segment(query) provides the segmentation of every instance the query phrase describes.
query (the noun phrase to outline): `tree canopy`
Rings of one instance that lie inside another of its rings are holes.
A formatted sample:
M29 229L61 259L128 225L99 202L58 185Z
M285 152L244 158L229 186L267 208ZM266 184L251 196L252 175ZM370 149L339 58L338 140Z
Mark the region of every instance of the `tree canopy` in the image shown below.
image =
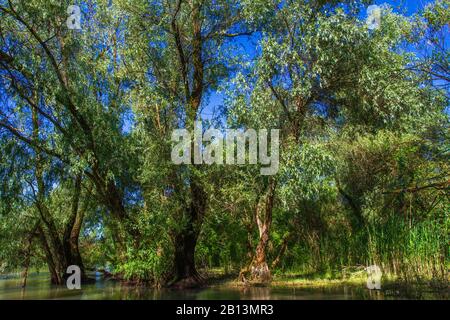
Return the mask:
M279 0L155 0L80 1L81 30L67 28L69 0L0 1L0 273L33 266L48 268L53 283L62 284L69 265L79 265L86 280L90 270L104 270L120 279L185 288L205 283L205 270L219 267L239 273L240 282L270 282L274 274L296 271L339 276L352 267L377 263L388 273L405 278L447 279L448 259L449 198L448 43L449 0L435 0L410 17L387 5L381 6L379 25L368 29L366 10L371 1ZM171 160L172 132L180 127L193 131L200 121L205 129L268 130L279 129L279 169L274 175L260 175L261 164L228 165L176 164Z

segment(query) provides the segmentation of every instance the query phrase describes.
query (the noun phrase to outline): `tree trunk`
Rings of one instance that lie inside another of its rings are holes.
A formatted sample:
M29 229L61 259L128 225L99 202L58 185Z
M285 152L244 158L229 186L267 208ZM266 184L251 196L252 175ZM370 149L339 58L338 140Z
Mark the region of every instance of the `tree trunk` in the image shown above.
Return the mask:
M45 203L45 191L44 172L43 159L39 150L35 148L36 157L35 158L35 177L37 184L37 193L35 201L36 206L40 215L41 220L46 229L48 234L48 239L44 229L40 226L41 239L46 240L42 243L47 256L47 260L52 278L52 283L58 284L62 284L61 274L66 271L62 269L66 266L66 261L63 246L57 231L55 223ZM37 141L39 140L39 115L36 109L32 107L33 139Z
M53 259L54 259L46 238L44 231L41 226L38 226L37 230L46 259L48 268L51 278L51 283L54 284L59 285L63 284L63 280L60 273L57 270L56 265Z
M197 235L191 230L186 229L176 235L175 244L175 255L174 259L175 273L175 278L171 286L183 288L196 287L201 284L202 280L196 269L195 262L195 249L197 241Z
M69 217L68 221L65 227L63 238L63 244L66 263L65 270L67 270L67 267L71 265L75 265L79 267L81 272L81 279L86 280L85 270L79 250L78 242L79 238L79 234L81 230L84 211L79 209L79 205L81 192L82 175L78 175L75 179L74 192L72 203L71 213Z
M286 251L288 246L288 242L291 237L291 234L287 234L283 239L283 241L280 247L279 253L278 254L276 258L272 261L271 268L273 269L277 267Z
M27 246L25 250L25 261L24 266L25 268L23 273L22 288L25 288L26 286L28 275L29 267L31 258L32 240L33 235L34 231L33 231L32 235L27 239Z
M184 288L188 288L197 287L203 284L203 279L196 270L195 259L195 250L198 237L205 213L206 207L206 195L202 187L196 182L192 182L191 187L191 205L187 213L187 221L182 231L178 232L175 236L174 277L174 279L171 284L173 287Z
M270 224L265 223L263 227L264 230L260 237L256 250L255 256L252 262L251 269L250 267L251 275L251 280L253 281L265 283L271 281L271 273L266 260L266 250L269 239Z
M27 243L25 251L25 261L24 265L25 269L23 273L22 289L23 288L27 287L26 286L30 263L32 254L31 253L32 248L32 244L34 237L36 237L40 221L38 221L30 232L27 238Z
M139 233L137 229L133 228L133 224L130 218L127 214L126 210L123 204L123 194L115 184L114 181L106 181L102 176L98 168L94 166L93 173L88 175L95 187L101 203L106 207L109 212L109 216L107 221L107 225L111 230L113 240L118 260L124 262L126 258L126 236L130 235L136 242L139 238Z
M70 243L71 251L71 256L73 264L77 265L80 267L82 274L82 278L85 278L84 267L81 256L79 250L79 236L81 229L84 213L82 210L77 216L74 226L71 233L69 243Z
M178 231L174 240L175 249L174 264L174 279L171 284L172 286L182 288L202 286L203 280L196 270L195 261L195 249L206 209L207 196L197 176L193 173L190 177L190 203L184 212L186 223L181 231ZM181 75L184 83L184 90L186 106L187 125L195 127L195 120L197 120L197 113L201 105L204 91L204 67L202 54L203 49L201 3L196 1L191 3L192 37L190 44L192 48L192 81L189 81L189 69L182 41L183 41L177 21L177 17L181 7L182 1L178 0L176 6L177 8L171 22L171 26L173 33L179 59ZM191 150L195 150L197 146L193 140Z
M275 195L276 181L272 178L270 178L268 189L264 198L264 202L261 204L258 199L255 209L255 219L259 232L259 240L252 260L249 266L241 270L239 277L240 281L247 282L246 276L249 276L250 281L260 283L267 283L271 281L271 273L266 258L266 253L267 247L270 237L270 230L272 222L272 212L274 204Z
M364 224L364 216L363 218L361 207L353 197L344 190L341 186L339 179L335 178L337 179L335 179L338 191L348 204L353 214L350 221L351 221L352 230L356 231L360 229Z

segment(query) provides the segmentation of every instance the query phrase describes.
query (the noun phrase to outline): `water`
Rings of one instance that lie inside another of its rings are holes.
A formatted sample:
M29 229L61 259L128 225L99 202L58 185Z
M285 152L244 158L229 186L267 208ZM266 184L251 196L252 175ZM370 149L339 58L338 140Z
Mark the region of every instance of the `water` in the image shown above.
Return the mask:
M397 299L416 298L427 299L439 299L446 298L441 295L430 292L423 293L419 296L410 296L395 290L370 290L363 286L339 286L327 288L292 288L282 287L278 288L258 287L240 287L218 286L195 290L184 290L156 289L126 285L122 283L98 278L95 283L82 285L82 290L69 290L62 286L50 286L48 274L31 274L28 279L26 289L21 288L21 278L0 278L0 299L60 299L117 300L144 299L148 300L157 299L209 299L228 300L251 299L287 299L314 299Z

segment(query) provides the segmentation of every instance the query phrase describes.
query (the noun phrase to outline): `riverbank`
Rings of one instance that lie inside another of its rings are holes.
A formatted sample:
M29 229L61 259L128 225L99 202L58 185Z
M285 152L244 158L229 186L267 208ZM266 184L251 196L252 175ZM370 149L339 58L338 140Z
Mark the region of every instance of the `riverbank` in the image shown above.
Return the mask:
M242 288L265 287L275 289L285 289L285 288L301 290L313 289L322 289L349 288L368 291L389 296L393 298L420 299L449 299L450 295L449 281L432 279L418 279L415 281L406 281L398 277L391 275L384 275L381 280L381 288L378 290L369 290L367 287L367 274L364 272L358 272L347 274L346 277L332 278L317 273L313 274L297 274L293 273L281 274L274 274L272 281L268 284L254 283L248 282L244 283L237 280L238 273L232 273L224 274L222 270L216 269L208 272L208 287Z

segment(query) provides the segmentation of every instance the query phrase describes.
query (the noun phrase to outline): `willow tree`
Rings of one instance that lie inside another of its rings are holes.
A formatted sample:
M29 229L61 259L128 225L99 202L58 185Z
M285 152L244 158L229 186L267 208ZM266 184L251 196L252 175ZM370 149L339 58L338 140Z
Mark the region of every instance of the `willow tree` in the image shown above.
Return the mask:
M406 67L410 61L409 56L400 50L404 36L411 31L411 24L401 16L392 13L388 8L384 9L379 27L374 30L368 28L365 21L358 18L360 9L364 8L359 1L350 1L343 4L302 1L288 1L273 9L271 23L267 24L261 42L261 53L252 69L247 74L243 73L236 78L238 91L233 87L231 92L230 105L235 121L249 127L281 128L280 148L281 160L279 175L267 178L266 189L258 193L262 196L255 206L255 223L259 229L259 240L252 259L242 273L241 277L249 276L252 280L265 281L271 279L266 254L273 217L273 213L278 201L285 203L286 188L294 191L287 194L295 195L296 201L307 198L310 193L306 170L313 170L315 176L323 178L324 171L302 162L305 158L301 155L310 143L325 142L335 133L350 125L358 131L373 132L382 128L394 128L398 130L411 130L416 117L426 115L427 108L434 105L432 99L428 99L427 89L421 88L417 75ZM327 150L318 148L315 157L322 167L326 165ZM334 184L333 180L319 179L324 183ZM441 112L434 107L434 114Z
M448 24L450 17L450 0L437 0L427 4L423 10L415 17L417 22L416 31L412 39L414 44L416 44L417 51L420 53L415 62L414 69L422 73L438 88L447 92L448 97L450 78L450 68L449 63L450 59L448 47L448 35L450 27Z
M125 205L126 187L132 183L129 174L133 167L123 165L127 160L126 137L122 130L122 116L126 108L122 100L125 80L120 77L119 57L114 53L119 45L114 31L115 23L108 28L102 26L107 11L97 7L99 13L95 15L94 6L90 5L82 31L68 29L67 23L69 1L0 1L1 26L0 54L1 89L7 101L1 106L0 125L8 135L28 147L29 154L36 167L34 180L40 199L49 191L44 188L50 184L45 182L45 163L53 166L63 166L73 180L75 186L80 186L79 177L86 176L95 187L95 194L115 222L115 235L119 252L124 251L125 239L124 235L134 233ZM51 251L58 252L59 260L66 260L61 238L71 239L69 233L59 234L52 225L49 211L41 217L51 241ZM74 190L74 203L79 192ZM74 204L72 212L78 211ZM139 239L133 234L134 239Z
M128 47L128 59L127 66L137 81L133 104L141 122L137 124L143 131L145 136L155 138L167 146L161 150L157 159L164 164L156 167L164 167L166 176L159 185L149 180L155 167L144 166L143 181L147 188L146 194L151 194L150 188L157 189L175 205L172 210L174 225L171 232L174 248L174 259L173 284L183 286L195 285L202 281L195 267L195 247L207 209L208 194L206 192L204 167L200 165L176 166L170 163L170 136L173 129L180 127L193 131L195 122L201 119L200 114L209 94L228 76L236 58L230 55L229 39L247 34L238 1L176 0L178 1L119 1L119 6L123 12L129 14L125 35L125 41ZM148 164L156 162L143 160Z

